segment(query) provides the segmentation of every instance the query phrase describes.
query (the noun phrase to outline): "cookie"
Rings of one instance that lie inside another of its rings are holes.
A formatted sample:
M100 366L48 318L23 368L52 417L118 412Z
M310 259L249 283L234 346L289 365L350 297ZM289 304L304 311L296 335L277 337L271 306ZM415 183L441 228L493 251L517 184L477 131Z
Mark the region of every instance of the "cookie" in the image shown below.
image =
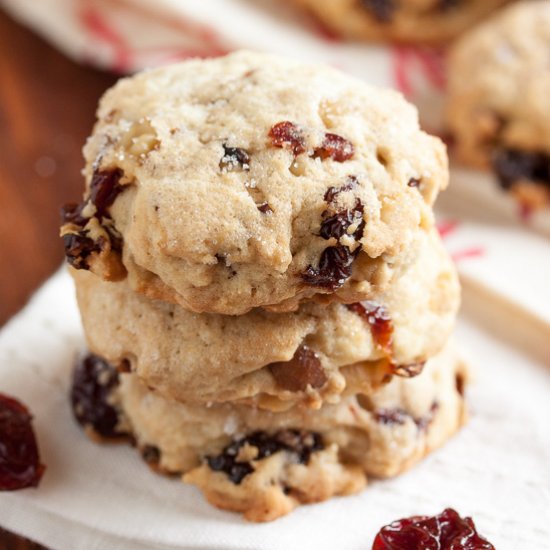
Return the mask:
M132 289L151 298L178 304L189 311L241 315L258 306L288 312L311 299L349 303L367 299L390 283L413 259L409 249L416 234L433 225L432 205L439 190L448 185L447 161L443 143L420 130L416 110L396 92L377 89L330 68L299 63L264 54L240 52L219 59L190 61L141 73L120 81L101 98L97 124L84 150L86 189L82 203L66 205L62 233L68 261L75 269L90 270L108 280L127 280Z
M374 41L388 41L427 44L444 43L460 34L510 0L291 0L296 4L306 9L331 30L344 37L361 40Z
M145 459L153 468L166 473L183 473L184 481L198 485L211 503L221 508L243 512L251 521L267 521L287 513L300 504L325 500L333 495L355 493L366 484L367 477L392 477L408 469L428 453L443 444L464 422L466 413L463 395L468 372L450 345L443 352L428 362L422 375L412 379L396 378L370 396L360 395L350 396L337 405L325 405L316 411L298 405L284 412L271 412L242 405L226 404L193 406L168 399L148 389L133 372L120 374L120 384L114 391L119 413Z
M343 393L370 392L392 374L411 375L420 372L423 363L442 348L452 331L459 303L459 286L454 266L443 246L437 232L422 233L416 262L383 293L376 296L374 301L345 305L336 303L326 306L315 303L304 303L296 312L275 313L257 309L241 316L192 313L178 306L148 299L133 292L127 282L105 282L89 272L73 270L79 304L88 344L91 350L117 365L125 364L138 374L148 386L182 401L199 402L239 400L270 409L287 407L296 401L305 401L317 408L323 400L335 401Z
M493 170L502 188L509 191L527 208L538 208L550 205L550 68L550 1L529 1L512 6L463 37L452 50L449 65L448 125L456 143L455 151L457 159L473 166Z

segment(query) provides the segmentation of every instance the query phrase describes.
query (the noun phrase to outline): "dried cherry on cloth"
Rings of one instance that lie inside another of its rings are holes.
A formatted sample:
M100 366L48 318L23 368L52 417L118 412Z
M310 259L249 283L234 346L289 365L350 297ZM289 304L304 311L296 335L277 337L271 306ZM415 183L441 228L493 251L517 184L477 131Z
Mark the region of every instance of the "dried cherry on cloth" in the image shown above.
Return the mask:
M432 517L426 516L417 516L395 521L381 529L374 541L372 550L495 550L493 545L477 533L473 520L469 517L463 518L453 509L447 508L440 514Z
M41 463L35 435L31 422L32 417L27 408L17 400L4 394L0 394L0 491L9 491L38 486L46 467Z

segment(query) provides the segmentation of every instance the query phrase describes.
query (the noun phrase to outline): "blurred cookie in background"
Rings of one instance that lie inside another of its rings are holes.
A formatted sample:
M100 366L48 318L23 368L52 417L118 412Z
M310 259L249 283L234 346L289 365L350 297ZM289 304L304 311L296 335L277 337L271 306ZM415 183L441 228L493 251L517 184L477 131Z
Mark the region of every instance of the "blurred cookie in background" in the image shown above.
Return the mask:
M509 0L337 0L290 0L307 10L331 30L344 37L358 40L428 44L443 44L459 35L476 23L489 15L497 8L509 2Z
M521 206L530 211L550 206L550 1L519 2L464 36L452 50L449 62L449 93L447 109L447 124L455 142L455 155L459 161L475 167L493 170L503 189L511 193Z

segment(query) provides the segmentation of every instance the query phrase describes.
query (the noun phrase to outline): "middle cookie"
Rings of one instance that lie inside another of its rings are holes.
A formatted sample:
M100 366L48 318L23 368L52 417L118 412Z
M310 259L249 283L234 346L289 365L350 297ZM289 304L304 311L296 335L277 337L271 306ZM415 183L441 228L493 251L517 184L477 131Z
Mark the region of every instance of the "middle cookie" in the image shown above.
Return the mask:
M175 305L148 299L132 291L127 282L109 283L88 272L72 270L89 349L124 369L131 368L150 387L167 396L190 403L238 401L273 410L283 409L298 401L305 401L315 408L323 401L336 402L340 395L359 392L370 393L392 375L412 376L419 373L424 362L443 348L453 327L459 303L459 286L454 266L435 231L421 234L417 261L384 293L377 295L375 301L324 306L314 303L303 304L296 312L276 313L258 309L237 317L214 314L195 314Z

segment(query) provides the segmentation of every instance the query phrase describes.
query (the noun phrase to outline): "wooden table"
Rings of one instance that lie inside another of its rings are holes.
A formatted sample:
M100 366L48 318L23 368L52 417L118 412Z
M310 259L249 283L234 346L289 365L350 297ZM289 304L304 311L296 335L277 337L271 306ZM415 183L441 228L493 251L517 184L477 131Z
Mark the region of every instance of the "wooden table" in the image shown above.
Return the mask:
M45 42L0 12L0 258L3 266L0 272L0 326L23 306L33 291L61 265L63 255L61 242L58 236L60 206L65 202L79 199L83 186L81 148L92 127L97 100L104 90L116 80L115 76L76 64L52 48ZM7 533L0 528L0 550L35 550L43 547Z

